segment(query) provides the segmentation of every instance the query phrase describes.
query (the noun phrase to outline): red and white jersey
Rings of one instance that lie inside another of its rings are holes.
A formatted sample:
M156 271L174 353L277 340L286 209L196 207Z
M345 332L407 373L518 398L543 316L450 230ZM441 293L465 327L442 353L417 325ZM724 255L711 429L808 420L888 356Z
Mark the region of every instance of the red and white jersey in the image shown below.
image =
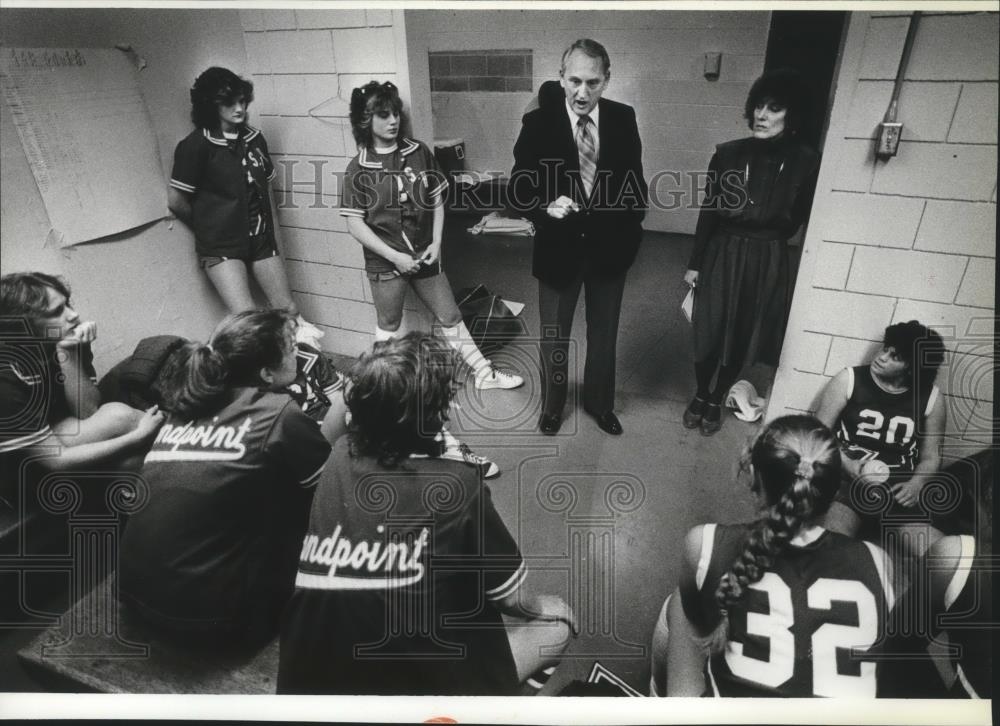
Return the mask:
M895 596L884 568L886 554L876 546L816 527L799 534L758 581L747 586L744 598L728 610L729 630L724 648L706 663L706 694L717 696L808 697L815 696L863 698L880 696L878 649ZM719 582L743 550L751 525L705 525L703 529L700 557L693 573L687 565L680 589L685 616L702 632L711 632L722 617L714 596Z

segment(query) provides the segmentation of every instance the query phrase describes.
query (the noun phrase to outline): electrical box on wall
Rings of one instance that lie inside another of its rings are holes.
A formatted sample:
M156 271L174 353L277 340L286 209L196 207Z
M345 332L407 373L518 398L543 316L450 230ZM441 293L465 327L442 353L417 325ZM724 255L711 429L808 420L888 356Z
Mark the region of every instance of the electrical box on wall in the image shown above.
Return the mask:
M876 154L879 158L886 159L897 155L903 124L900 122L883 121L879 127L879 133L877 141Z

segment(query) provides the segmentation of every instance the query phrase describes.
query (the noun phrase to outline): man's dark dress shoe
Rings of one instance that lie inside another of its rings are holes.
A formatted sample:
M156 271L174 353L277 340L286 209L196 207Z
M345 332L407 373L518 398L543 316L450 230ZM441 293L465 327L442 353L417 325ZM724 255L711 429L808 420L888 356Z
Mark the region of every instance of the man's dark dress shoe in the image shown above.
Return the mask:
M700 424L700 433L705 436L711 436L721 429L721 405L709 402L705 404L704 412Z
M557 434L561 426L561 417L557 414L541 413L538 424L540 432L546 435L553 435Z
M623 434L623 428L619 420L614 413L609 411L603 414L591 414L595 419L599 428L609 434L617 436Z

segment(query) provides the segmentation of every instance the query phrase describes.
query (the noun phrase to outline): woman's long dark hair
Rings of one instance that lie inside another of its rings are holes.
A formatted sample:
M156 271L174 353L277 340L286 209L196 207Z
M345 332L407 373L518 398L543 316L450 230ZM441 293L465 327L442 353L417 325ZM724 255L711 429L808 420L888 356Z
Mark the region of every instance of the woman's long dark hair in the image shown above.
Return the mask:
M352 456L372 456L385 466L393 467L412 454L437 454L440 446L435 440L448 418L458 360L455 352L443 339L424 333L414 332L402 337L376 343L371 351L361 356L349 374L350 381L344 398L352 415L349 430Z
M751 475L750 489L767 505L761 518L752 526L742 552L718 583L715 598L723 616L716 631L708 637L708 646L714 651L721 648L728 633L728 610L742 601L748 586L759 581L781 555L801 528L828 510L840 485L841 458L834 434L815 417L803 415L793 415L776 418L761 431L741 461L742 469Z
M276 368L281 364L294 335L295 318L284 309L238 312L223 320L216 329L209 344L189 343L177 350L161 369L154 387L163 402L163 408L175 416L190 419L199 418L218 409L224 402L230 389L237 387L257 387L265 385L260 376L261 367Z
M218 105L230 105L241 95L248 106L253 100L253 83L222 67L210 67L199 76L190 90L191 108L191 120L196 127L216 131L220 125Z
M403 104L396 86L391 81L381 82L373 80L353 90L350 103L350 120L354 137L359 147L372 148L373 140L371 125L372 117L382 111L389 110L398 114L400 118L399 127L399 136L408 135L408 122L403 110Z

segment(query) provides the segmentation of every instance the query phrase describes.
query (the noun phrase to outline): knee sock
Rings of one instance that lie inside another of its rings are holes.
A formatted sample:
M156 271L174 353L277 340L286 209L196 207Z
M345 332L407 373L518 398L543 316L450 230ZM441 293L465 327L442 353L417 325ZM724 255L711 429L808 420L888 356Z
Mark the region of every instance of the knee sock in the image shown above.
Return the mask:
M719 404L735 381L742 367L739 363L720 366L716 381L716 384L709 401L714 404Z
M389 331L376 326L375 333L375 342L385 341L394 338L396 334L396 331Z
M718 358L712 357L695 363L695 368L697 388L696 396L702 400L706 400L710 397L711 385L711 381L716 369L718 362Z
M442 332L449 345L459 353L465 362L477 375L490 367L490 361L484 357L473 340L464 322L460 322L456 325L449 327L442 326Z

